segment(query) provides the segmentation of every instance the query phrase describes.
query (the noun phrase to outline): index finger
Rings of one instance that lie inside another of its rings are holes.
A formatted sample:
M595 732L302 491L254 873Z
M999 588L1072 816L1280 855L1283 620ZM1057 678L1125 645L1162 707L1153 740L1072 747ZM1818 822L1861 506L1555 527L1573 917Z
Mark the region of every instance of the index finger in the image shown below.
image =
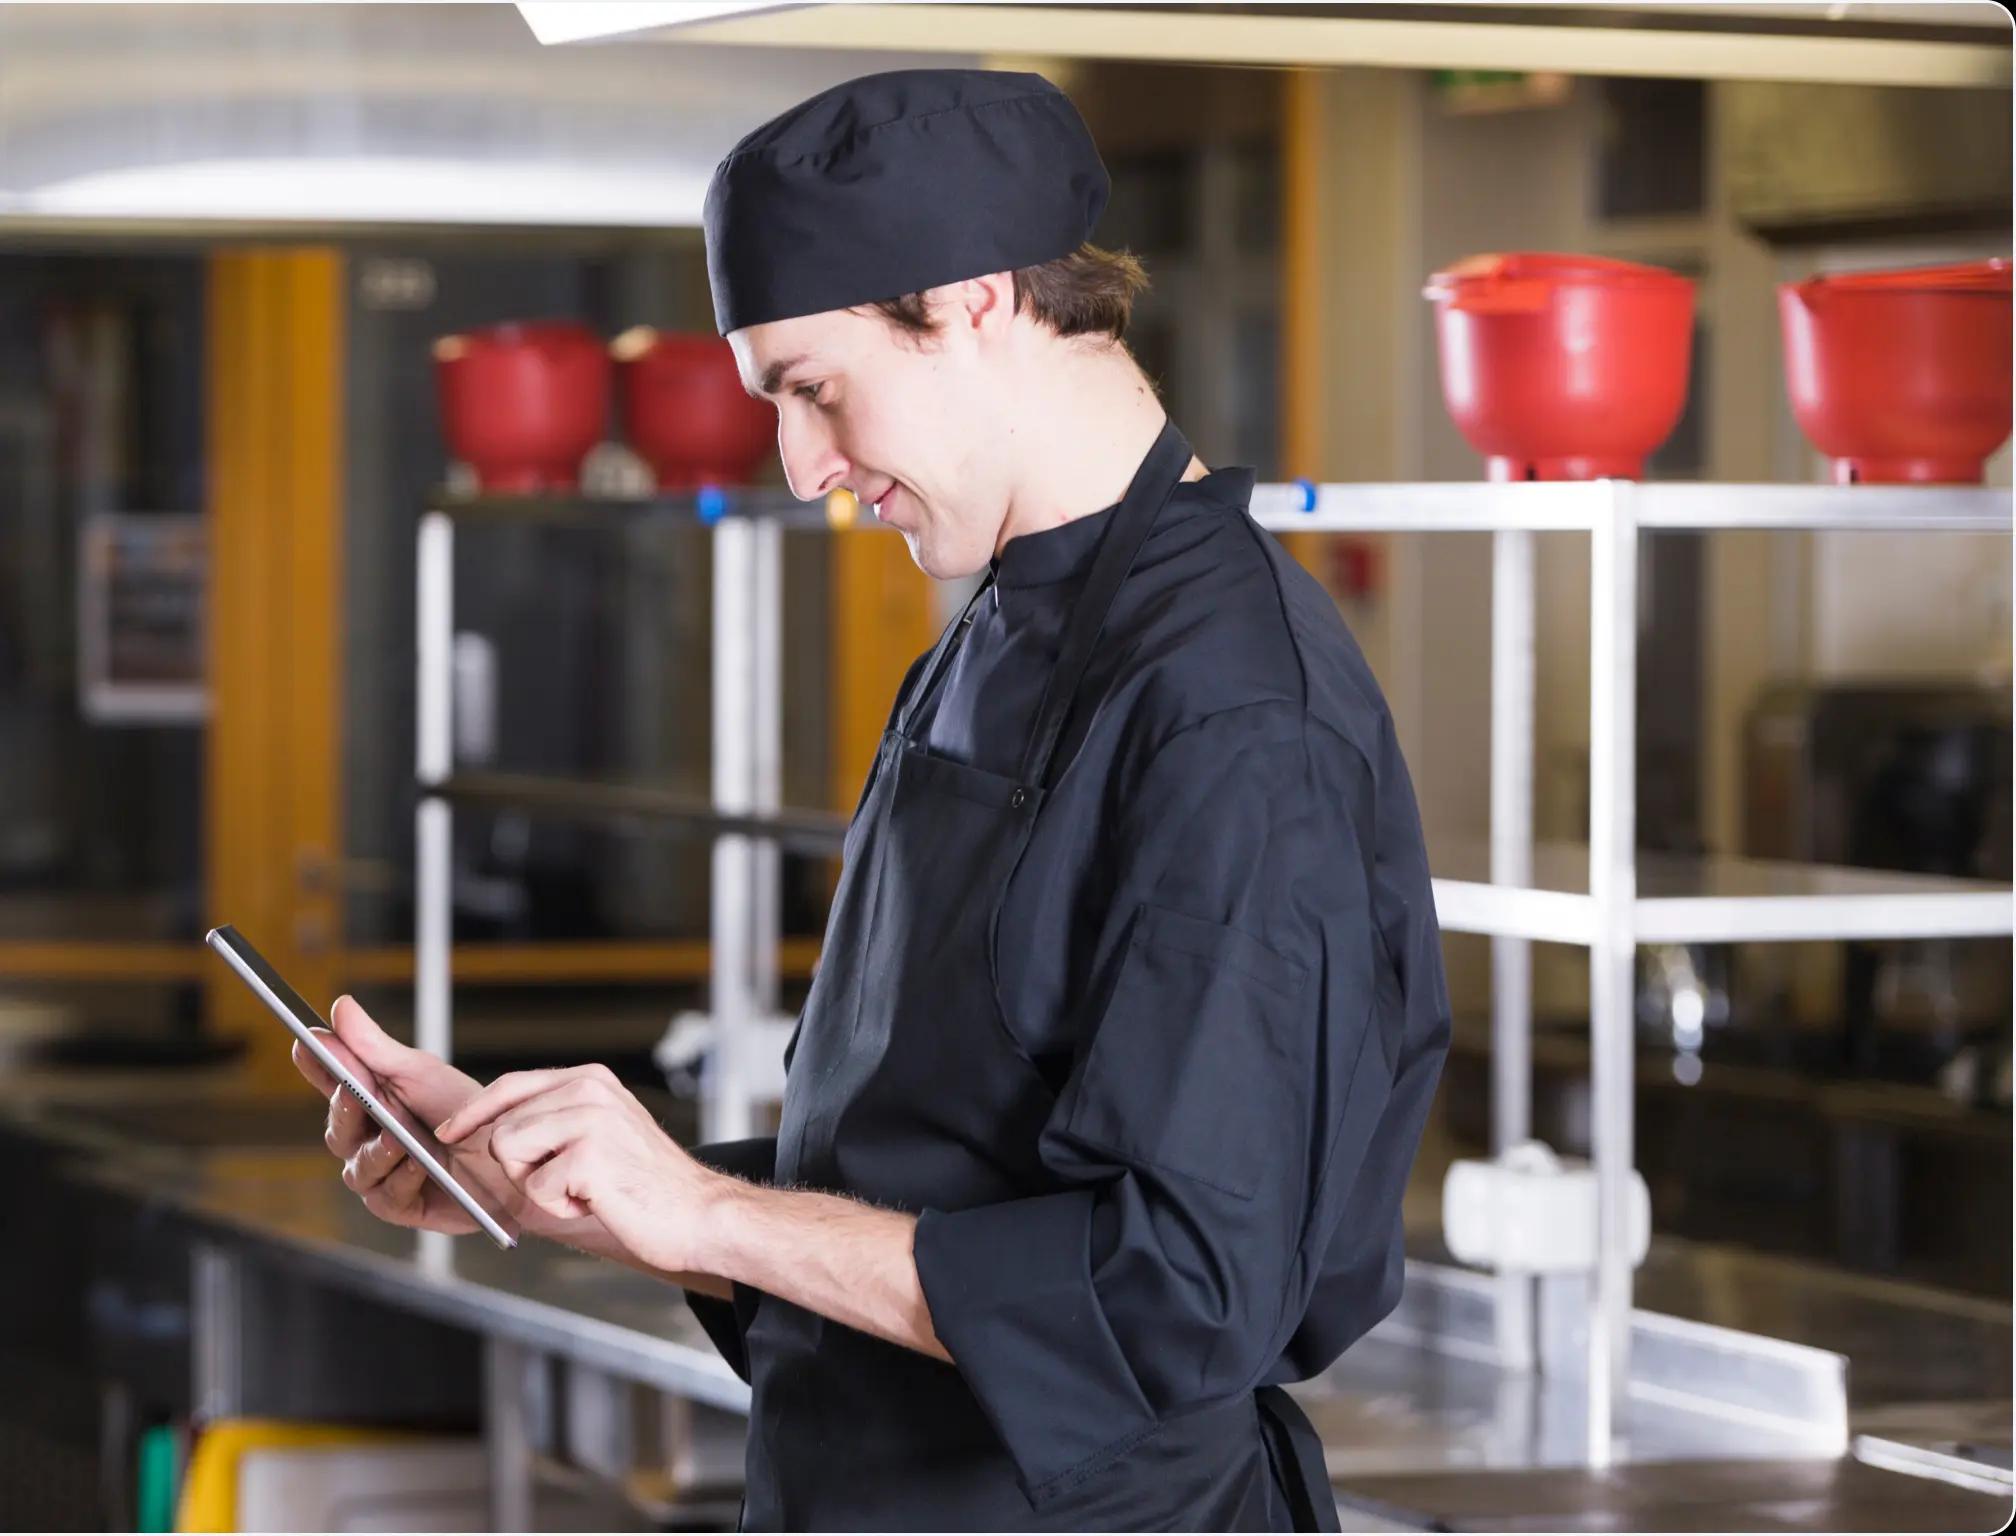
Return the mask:
M443 1143L452 1143L518 1105L565 1083L586 1075L606 1073L607 1069L596 1066L514 1072L503 1075L466 1101L435 1129L435 1137Z

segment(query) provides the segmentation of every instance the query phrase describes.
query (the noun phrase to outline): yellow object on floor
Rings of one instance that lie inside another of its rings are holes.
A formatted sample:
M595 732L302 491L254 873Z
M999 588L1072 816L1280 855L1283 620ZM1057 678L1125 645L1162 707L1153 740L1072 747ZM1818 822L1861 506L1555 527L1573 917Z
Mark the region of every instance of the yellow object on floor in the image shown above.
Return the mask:
M194 1447L177 1508L175 1529L180 1532L232 1532L238 1530L237 1497L239 1463L244 1454L261 1450L319 1448L370 1444L395 1445L412 1439L411 1433L354 1426L296 1421L248 1418L218 1420L203 1428Z

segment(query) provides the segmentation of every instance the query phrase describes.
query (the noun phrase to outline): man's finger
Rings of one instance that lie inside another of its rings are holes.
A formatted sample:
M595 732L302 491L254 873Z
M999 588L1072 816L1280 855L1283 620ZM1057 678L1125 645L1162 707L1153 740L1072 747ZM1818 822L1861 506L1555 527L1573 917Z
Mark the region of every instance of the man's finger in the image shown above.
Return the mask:
M563 1080L556 1086L494 1116L486 1125L462 1134L465 1144L469 1135L486 1130L491 1138L487 1149L495 1155L495 1137L506 1128L522 1122L543 1118L561 1111L584 1107L592 1107L606 1112L608 1105L602 1084L587 1075Z
M607 1067L594 1065L511 1073L500 1077L458 1108L435 1131L436 1138L445 1143L451 1143L530 1099L573 1081L585 1079L604 1081L612 1085L617 1081Z
M420 1205L423 1201L427 1176L425 1169L418 1163L409 1158L393 1166L380 1184L390 1198L402 1204Z
M311 1028L311 1033L322 1047L328 1050L353 1078L367 1088L375 1090L380 1080L346 1044L341 1036L324 1027Z
M477 1231L476 1223L449 1198L431 1199L424 1173L417 1164L410 1161L403 1167L411 1172L396 1172L382 1184L362 1197L360 1202L371 1215L391 1225L406 1228L424 1227L430 1230L458 1234Z
M291 1055L294 1066L315 1090L326 1099L337 1087L336 1081L307 1047L297 1040L292 1047Z
M376 1130L376 1126L354 1096L340 1086L298 1041L295 1047L297 1064L305 1054L327 1083L323 1091L329 1102L324 1141L333 1155L347 1160ZM333 1055L354 1080L368 1090L377 1091L378 1080L343 1043L340 1038L327 1029L317 1028L312 1031L319 1043Z
M493 1132L489 1145L489 1153L517 1183L531 1167L559 1152L579 1138L586 1127L583 1110L578 1107L564 1107L545 1112L521 1113L499 1124Z
M414 1051L385 1033L355 1000L346 994L338 999L331 1010L330 1021L349 1058L361 1062L368 1070L371 1082L396 1078Z
M557 1218L572 1219L590 1215L592 1207L585 1201L577 1198L568 1191L574 1172L571 1155L563 1154L547 1162L529 1177L524 1187L525 1196L538 1208Z
M404 1161L411 1166L396 1142L390 1143L392 1150L387 1152L385 1140L374 1138L344 1165L344 1183L354 1192L362 1196L376 1192L393 1193L398 1187L393 1178Z
M354 1136L359 1127L370 1127L371 1119L357 1102L327 1075L327 1068L321 1068L329 1085L324 1091L329 1103L329 1129ZM345 1071L369 1093L377 1093L378 1080L342 1039L327 1030L311 1030L315 1040L342 1064ZM305 1050L297 1041L293 1050Z
M344 1182L354 1191L359 1193L376 1186L393 1165L395 1160L386 1154L384 1138L366 1136L345 1161L343 1172Z
M385 1181L408 1158L405 1149L395 1139L381 1133L367 1140L359 1149L354 1159L358 1172L357 1188L361 1189L373 1187Z
M331 1096L325 1141L333 1153L346 1159L356 1154L360 1147L376 1133L377 1127L358 1101L346 1090L338 1088Z
M399 1198L382 1185L361 1193L361 1202L369 1213L378 1219L394 1226L410 1227L416 1225L422 1213L418 1202Z

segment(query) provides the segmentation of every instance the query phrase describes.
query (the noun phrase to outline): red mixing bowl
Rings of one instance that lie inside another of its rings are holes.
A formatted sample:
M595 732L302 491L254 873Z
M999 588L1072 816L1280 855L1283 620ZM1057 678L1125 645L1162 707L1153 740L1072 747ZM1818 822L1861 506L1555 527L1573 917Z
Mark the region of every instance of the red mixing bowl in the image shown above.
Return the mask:
M1515 253L1477 255L1433 275L1423 293L1434 302L1445 402L1464 438L1485 457L1491 480L1571 480L1640 476L1644 459L1670 435L1685 405L1692 334L1693 284L1657 267L1580 255Z
M587 326L563 320L502 324L437 340L434 350L442 427L452 457L472 466L484 491L521 493L575 488L583 458L604 437L609 399L609 362L601 339Z
M611 346L621 375L623 423L629 444L651 465L662 491L687 491L703 485L740 486L749 483L777 440L775 407L745 393L730 344L713 334L661 332L642 326L621 335Z
M1779 286L1779 300L1787 385L1795 417L1813 446L1831 458L1835 483L1980 483L1984 461L2011 435L2012 281L2009 260L1988 260L1942 266L1822 276Z

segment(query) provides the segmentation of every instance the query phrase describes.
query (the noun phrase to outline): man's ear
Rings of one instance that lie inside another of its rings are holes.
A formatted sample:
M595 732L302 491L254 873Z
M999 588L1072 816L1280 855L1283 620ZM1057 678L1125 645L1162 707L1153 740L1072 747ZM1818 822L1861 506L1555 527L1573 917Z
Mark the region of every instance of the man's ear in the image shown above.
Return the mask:
M967 330L977 333L1003 330L1015 315L1013 273L1004 271L969 279L951 286L951 303L948 307L949 314Z

